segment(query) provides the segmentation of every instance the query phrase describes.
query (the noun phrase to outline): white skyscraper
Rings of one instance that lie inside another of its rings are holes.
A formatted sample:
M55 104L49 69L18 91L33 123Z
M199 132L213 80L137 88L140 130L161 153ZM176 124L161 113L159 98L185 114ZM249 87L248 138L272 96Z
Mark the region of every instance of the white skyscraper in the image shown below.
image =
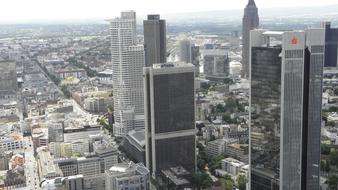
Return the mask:
M129 131L136 127L144 127L143 87L143 68L145 65L144 56L145 58L144 47L145 46L136 44L136 13L133 11L121 12L121 17L110 20L111 28L110 27L111 35L111 51L113 70L113 87L114 109L114 113L115 123L113 128L114 130L114 134L118 136L123 136Z

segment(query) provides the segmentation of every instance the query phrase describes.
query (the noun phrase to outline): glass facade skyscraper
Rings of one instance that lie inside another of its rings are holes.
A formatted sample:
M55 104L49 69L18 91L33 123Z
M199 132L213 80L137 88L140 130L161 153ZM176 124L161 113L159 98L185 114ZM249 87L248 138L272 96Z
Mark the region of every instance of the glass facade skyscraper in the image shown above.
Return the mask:
M327 67L337 67L338 65L338 28L331 28L331 23L327 22L326 22L324 26L325 28L325 62L324 66Z
M254 0L249 0L244 10L244 14L242 22L242 77L247 78L249 78L249 65L250 53L249 55L250 49L250 30L257 29L259 26L259 22L258 9Z
M321 114L322 72L324 60L324 41L325 35L323 29L312 29L305 31L275 32L260 30L251 31L251 65L250 112L250 182L251 190L270 190L281 189L285 190L304 189L319 189L320 133Z
M159 175L161 171L173 167L182 166L190 172L194 172L196 163L195 150L195 121L194 112L195 108L194 91L194 72L195 68L192 64L178 63L168 63L166 64L154 64L153 67L148 67L144 69L145 97L145 103L146 107L145 112L146 140L146 165L151 171L153 176Z
M160 15L148 15L148 19L143 21L144 29L144 39L146 58L145 63L146 61L146 66L152 66L152 64L157 63L166 63L167 50L166 49L166 21L162 19L160 19Z

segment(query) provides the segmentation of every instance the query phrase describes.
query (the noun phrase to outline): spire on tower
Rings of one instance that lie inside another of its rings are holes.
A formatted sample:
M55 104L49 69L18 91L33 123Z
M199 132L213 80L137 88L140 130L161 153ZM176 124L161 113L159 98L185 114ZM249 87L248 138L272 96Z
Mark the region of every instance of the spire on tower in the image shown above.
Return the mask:
M255 6L256 7L255 1L253 0L249 0L247 7L248 6Z

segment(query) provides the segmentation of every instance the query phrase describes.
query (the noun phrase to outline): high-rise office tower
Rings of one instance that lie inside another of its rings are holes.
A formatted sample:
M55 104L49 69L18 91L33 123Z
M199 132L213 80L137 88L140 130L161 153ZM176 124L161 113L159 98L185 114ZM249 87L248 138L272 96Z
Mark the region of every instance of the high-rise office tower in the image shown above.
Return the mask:
M227 78L229 77L230 71L229 58L228 54L228 50L222 49L205 49L202 54L203 60L204 72L205 76L208 80L215 81L222 81Z
M324 23L325 31L325 58L324 67L337 67L338 65L338 28L331 28L331 24L330 22L326 22Z
M249 78L249 65L250 53L249 49L250 43L250 31L259 27L259 23L258 8L257 8L254 0L249 0L248 4L247 5L244 10L244 14L242 24L242 77L245 78Z
M196 76L199 75L199 69L200 63L199 65L200 59L200 48L196 44L192 44L190 40L186 39L180 41L180 47L179 58L181 62L190 63L192 63L195 67L195 72Z
M166 21L161 19L160 20L160 15L148 15L148 19L143 21L144 29L144 41L146 57L145 62L147 67L148 66L152 66L152 64L157 63L166 63Z
M195 67L195 76L198 76L200 72L200 47L195 44L192 44L191 47L191 62Z
M322 84L322 77L324 58L325 31L321 29L313 29L305 31L274 32L262 30L251 30L251 55L250 64L251 68L250 113L250 180L251 190L319 190L320 140L321 116Z
M151 67L144 68L145 100L145 119L146 141L146 165L150 170L154 178L161 174L161 171L174 167L181 166L190 172L194 172L196 163L195 150L195 121L194 76L195 67L191 64L181 63L169 63L165 64L155 64Z
M121 17L110 20L111 44L111 51L113 70L113 87L114 109L114 115L115 123L113 129L115 135L122 136L135 127L144 127L143 87L142 72L143 74L144 60L144 45L136 45L136 14L133 10L127 12L122 12Z
M183 39L185 40L181 40L179 43L180 48L179 59L181 62L190 63L191 63L191 41L187 39Z

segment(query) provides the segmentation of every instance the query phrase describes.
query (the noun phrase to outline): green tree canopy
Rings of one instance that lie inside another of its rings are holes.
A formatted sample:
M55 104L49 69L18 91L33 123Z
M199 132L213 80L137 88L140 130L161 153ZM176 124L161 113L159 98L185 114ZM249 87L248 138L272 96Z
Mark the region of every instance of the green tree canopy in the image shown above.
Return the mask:
M207 173L203 172L199 173L197 173L193 175L192 180L192 185L198 190L200 190L211 187L213 183L211 178Z

